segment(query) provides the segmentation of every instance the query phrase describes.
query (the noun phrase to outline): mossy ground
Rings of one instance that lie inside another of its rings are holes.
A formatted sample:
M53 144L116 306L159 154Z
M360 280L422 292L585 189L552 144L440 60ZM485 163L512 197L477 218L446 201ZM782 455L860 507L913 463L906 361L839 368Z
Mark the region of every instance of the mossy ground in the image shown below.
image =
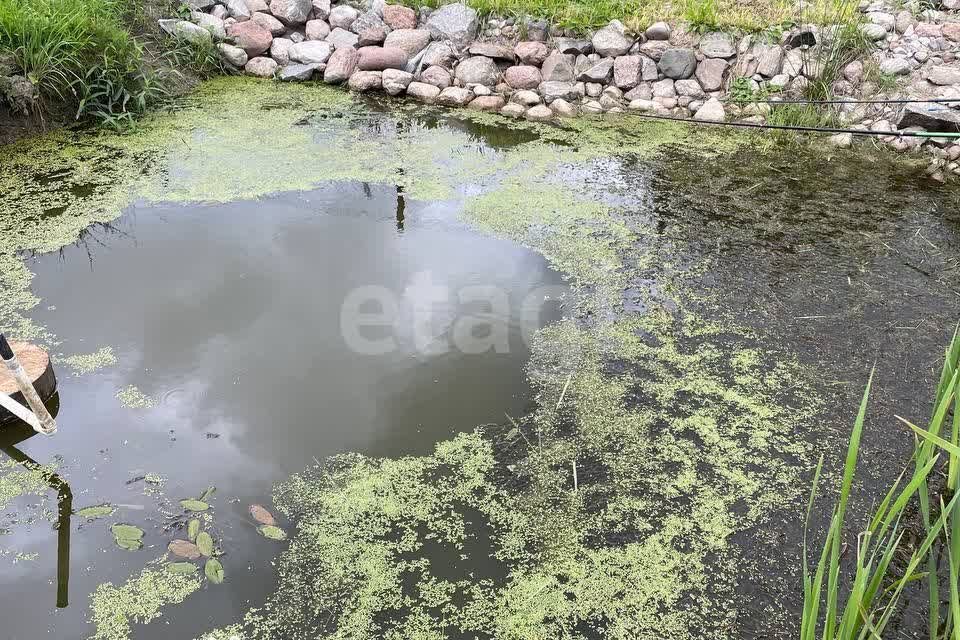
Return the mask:
M646 194L616 183L619 171L669 148L695 149L703 162L762 152L762 140L631 119L570 122L563 127L509 123L518 134L487 146L482 133L508 122L485 114L448 120L419 107L384 116L335 90L219 79L173 113L153 116L133 135L60 133L14 148L0 163L0 187L10 196L1 204L0 278L15 289L0 309L0 326L23 336L44 336L25 316L34 299L21 252L53 250L76 239L91 223L107 223L135 200L221 202L310 187L324 181L365 181L403 186L409 198L459 200L466 220L480 229L532 246L571 278L574 294L567 319L538 333L529 370L539 409L501 428L492 427L439 443L433 455L395 460L346 455L296 476L276 489L277 506L298 522L288 550L280 555L277 592L234 626L251 638L419 638L472 637L523 638L729 638L742 604L735 593L742 550L731 540L757 530L775 510L789 509L803 489L810 448L805 435L820 405L807 374L788 352L772 348L696 288L696 277L710 270L708 257L690 265L676 258L684 248L658 234L644 208ZM121 638L134 618L145 622L156 612L130 608L127 588L108 587L94 596L94 617L103 638ZM147 569L128 591L155 590Z

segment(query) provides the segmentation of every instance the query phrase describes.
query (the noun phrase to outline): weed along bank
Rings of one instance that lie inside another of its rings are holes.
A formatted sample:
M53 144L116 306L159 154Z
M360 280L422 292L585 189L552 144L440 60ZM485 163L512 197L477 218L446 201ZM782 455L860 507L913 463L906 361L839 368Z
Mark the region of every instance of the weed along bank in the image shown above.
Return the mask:
M960 186L956 181L956 5L725 3L442 3L430 7L293 0L126 4L0 0L0 88L0 349L7 377L0 373L0 638L256 640L422 638L561 639L954 638L957 619L958 358L960 354Z

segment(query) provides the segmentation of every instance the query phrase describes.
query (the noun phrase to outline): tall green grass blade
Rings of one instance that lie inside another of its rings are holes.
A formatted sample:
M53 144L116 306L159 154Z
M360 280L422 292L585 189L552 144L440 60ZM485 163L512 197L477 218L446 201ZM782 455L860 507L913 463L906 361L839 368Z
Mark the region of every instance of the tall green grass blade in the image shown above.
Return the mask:
M851 488L856 467L860 443L875 369L872 370L866 386L851 436L845 461L840 493L836 510L837 533L831 541L830 560L827 590L827 607L824 631L824 640L834 640L836 632L835 627L838 614L838 599L840 564L840 553L842 542L842 530Z
M817 616L817 610L820 598L818 585L814 598L814 581L809 571L808 550L808 541L809 523L815 498L817 494L825 456L821 455L815 470L810 494L808 499L804 522L802 545L802 551L804 598L804 609L801 619L801 640L811 640L815 637Z

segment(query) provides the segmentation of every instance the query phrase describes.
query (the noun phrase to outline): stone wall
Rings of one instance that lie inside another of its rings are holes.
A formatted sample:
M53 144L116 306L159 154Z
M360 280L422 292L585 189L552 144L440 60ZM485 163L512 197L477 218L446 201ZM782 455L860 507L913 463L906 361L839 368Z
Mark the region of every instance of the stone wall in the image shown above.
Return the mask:
M466 107L536 121L603 113L644 112L705 121L744 120L762 124L772 105L731 101L731 89L772 99L799 95L806 84L819 77L838 27L809 25L783 32L779 39L718 33L694 34L661 21L651 25L642 33L630 33L616 20L586 37L554 28L541 21L516 22L495 17L482 21L474 10L463 4L448 4L434 11L387 4L382 0L361 0L362 7L323 0L190 0L192 20L161 20L163 30L189 40L215 40L226 66L238 72L285 81L342 84L357 92L380 91L442 106ZM944 0L944 11L897 9L886 0L861 4L861 33L876 45L870 57L848 64L833 84L835 95L850 102L837 107L842 126L891 133L880 139L903 151L923 146L933 157L930 173L941 179L948 172L960 174L960 145L947 137L928 139L896 136L897 130L960 132L960 0ZM859 104L852 100L881 97L910 99L957 98L955 103ZM852 136L843 134L830 138L834 145L849 146Z

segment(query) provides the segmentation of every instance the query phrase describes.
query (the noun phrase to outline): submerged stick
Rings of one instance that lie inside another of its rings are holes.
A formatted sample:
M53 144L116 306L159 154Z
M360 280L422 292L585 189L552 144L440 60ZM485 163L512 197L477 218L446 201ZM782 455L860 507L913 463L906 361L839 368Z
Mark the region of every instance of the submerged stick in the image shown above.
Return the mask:
M557 404L556 406L556 410L559 410L561 406L568 388L571 382L572 378L572 374L569 374Z

